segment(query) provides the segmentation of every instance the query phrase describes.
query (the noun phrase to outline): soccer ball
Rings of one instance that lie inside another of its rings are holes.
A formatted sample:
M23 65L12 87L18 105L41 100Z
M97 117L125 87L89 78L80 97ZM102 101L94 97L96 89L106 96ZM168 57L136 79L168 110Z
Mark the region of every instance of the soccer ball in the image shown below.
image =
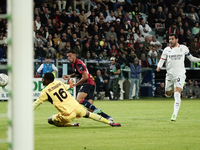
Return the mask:
M8 83L8 76L6 74L2 73L0 75L0 86L3 87L7 85Z

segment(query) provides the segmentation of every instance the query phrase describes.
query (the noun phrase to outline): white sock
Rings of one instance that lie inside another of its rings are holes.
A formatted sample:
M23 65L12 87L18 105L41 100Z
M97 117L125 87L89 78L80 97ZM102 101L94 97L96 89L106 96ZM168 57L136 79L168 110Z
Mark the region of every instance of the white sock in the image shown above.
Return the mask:
M181 100L180 93L179 92L175 92L174 95L175 102L174 103L174 113L173 113L176 117L177 115L181 104Z
M109 121L108 125L109 124L114 122L113 121Z

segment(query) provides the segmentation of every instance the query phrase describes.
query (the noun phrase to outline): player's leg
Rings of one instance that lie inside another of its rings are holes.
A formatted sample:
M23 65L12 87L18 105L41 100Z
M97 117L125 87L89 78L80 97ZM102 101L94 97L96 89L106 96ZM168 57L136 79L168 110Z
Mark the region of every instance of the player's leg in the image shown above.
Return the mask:
M78 93L77 98L76 100L81 104L85 106L87 108L89 109L87 110L95 111L93 110L98 109L92 104L93 102L92 100L92 103L89 102L87 98L89 93L90 93L90 89L92 88L92 84L91 87L89 84L85 84L82 86L81 87ZM94 89L94 86L93 87Z
M113 120L113 118L105 113L100 109L95 109L97 110L91 111L91 112L95 113L109 120ZM93 105L94 97L94 89L96 89L92 86L90 86L90 90L87 97L86 98L90 103L91 101Z
M181 103L181 90L183 90L179 87L175 87L174 92L174 100L175 98L174 107L174 111L171 118L172 121L175 121L180 107Z
M115 123L112 121L108 120L105 118L97 114L96 114L89 112L86 110L80 105L75 109L74 113L75 111L76 113L76 118L80 118L83 117L92 119L96 121L102 122L110 125L114 127L119 127L122 125L119 123Z
M71 116L68 116L71 118L66 119L65 120L59 112L57 115L54 115L48 118L48 123L55 126L60 127L76 127L80 125L77 123L72 124L68 122L72 122L76 116L74 115L76 114L71 114Z
M97 108L87 100L86 101L86 97L89 95L87 93L83 92L79 92L77 96L77 101L81 104L83 105L87 108L93 111Z
M84 99L82 99L79 103L83 105L87 108L90 108L88 110L95 113L100 115L106 118L110 118L112 120L114 119L108 115L101 110L97 108L86 100Z
M168 76L166 76L165 83L165 96L169 98L170 97L171 97L174 90L174 85L173 78Z
M174 91L175 90L171 90L169 91L165 91L165 96L169 98L171 97Z
M88 102L90 102L92 105L94 101L93 99L89 99Z
M175 86L174 91L174 100L175 98L174 107L174 111L172 115L171 121L175 121L181 104L181 91L182 91L185 80L185 77L176 77L174 81L174 88Z
M94 90L95 86L88 84L84 84L80 89L78 94L77 96L77 100L80 104L84 105L87 109L88 108L89 111L93 112L111 120L113 120L113 118L106 114L101 110L97 108L88 101L88 100L93 101L94 97Z
M86 111L86 115L83 117L88 118L93 119L93 120L106 123L107 125L109 122L113 122L111 121L110 121L101 116L97 114Z
M95 86L90 85L89 87L88 85L88 89L89 89L87 94L89 95L84 99L88 100L92 105L94 101L94 96Z
M102 122L110 125L114 127L121 127L121 124L119 123L115 123L112 121L108 120L105 118L97 114L96 114L86 111L86 115L83 117L88 118L89 118L99 122Z

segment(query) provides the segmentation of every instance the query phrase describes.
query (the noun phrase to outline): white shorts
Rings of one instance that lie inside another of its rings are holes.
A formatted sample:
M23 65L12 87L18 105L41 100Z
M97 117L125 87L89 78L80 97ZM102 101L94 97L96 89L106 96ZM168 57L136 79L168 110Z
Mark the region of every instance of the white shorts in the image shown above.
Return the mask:
M166 75L165 84L165 91L169 91L174 90L174 87L180 87L182 90L185 82L186 77L185 76L171 75Z

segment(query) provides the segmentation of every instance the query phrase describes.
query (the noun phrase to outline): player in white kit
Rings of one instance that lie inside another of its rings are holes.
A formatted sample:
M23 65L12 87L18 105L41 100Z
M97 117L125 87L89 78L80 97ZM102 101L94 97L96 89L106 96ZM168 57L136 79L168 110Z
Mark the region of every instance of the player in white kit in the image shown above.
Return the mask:
M171 121L175 121L180 107L181 101L181 92L183 88L185 81L186 78L185 73L186 72L184 64L185 56L191 61L194 62L200 62L200 59L192 56L189 52L189 49L184 45L179 45L178 42L178 38L176 34L170 34L169 37L169 42L170 46L166 47L163 52L160 59L156 69L158 73L162 67L164 62L165 62L166 66L166 70L165 87L165 93L166 97L171 97L171 96L174 91L174 97L175 101L174 106L174 111L171 118Z

